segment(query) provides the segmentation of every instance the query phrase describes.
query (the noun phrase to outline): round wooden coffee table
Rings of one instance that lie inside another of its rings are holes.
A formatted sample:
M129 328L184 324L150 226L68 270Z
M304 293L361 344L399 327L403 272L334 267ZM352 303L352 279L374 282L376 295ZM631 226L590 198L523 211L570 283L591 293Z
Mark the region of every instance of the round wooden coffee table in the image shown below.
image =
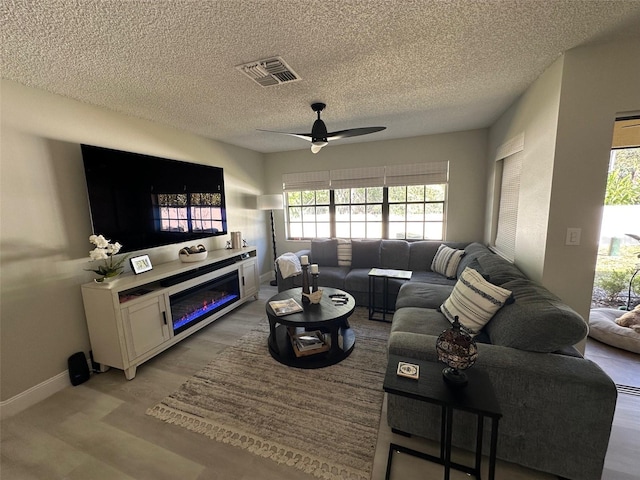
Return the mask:
M355 311L355 300L350 294L338 289L323 287L323 296L319 304L302 303L301 287L284 291L270 298L266 304L266 311L270 326L268 345L270 353L275 360L289 366L301 368L320 368L335 364L343 360L349 356L355 345L355 335L348 323L348 317ZM295 352L291 340L291 333L313 332L317 330L323 333L329 349L317 353L303 352ZM271 301L288 299L293 297L304 309L303 311L282 316L277 316L269 305ZM343 304L335 304L330 295L344 295L347 301Z

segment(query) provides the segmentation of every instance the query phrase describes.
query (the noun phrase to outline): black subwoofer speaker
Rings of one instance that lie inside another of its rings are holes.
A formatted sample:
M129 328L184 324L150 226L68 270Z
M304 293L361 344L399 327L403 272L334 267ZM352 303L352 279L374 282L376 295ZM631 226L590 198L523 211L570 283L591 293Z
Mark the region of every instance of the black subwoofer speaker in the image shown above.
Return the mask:
M85 382L90 378L90 373L86 357L83 352L76 352L68 358L68 368L71 384L76 386Z

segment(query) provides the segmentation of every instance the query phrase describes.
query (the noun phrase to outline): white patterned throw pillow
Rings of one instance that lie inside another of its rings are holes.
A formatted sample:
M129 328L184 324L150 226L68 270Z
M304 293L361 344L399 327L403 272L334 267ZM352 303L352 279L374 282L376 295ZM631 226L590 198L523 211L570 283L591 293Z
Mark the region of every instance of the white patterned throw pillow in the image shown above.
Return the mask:
M351 267L352 253L351 240L338 238L337 241L337 246L338 266L344 266Z
M509 302L512 292L490 283L477 271L467 267L460 276L451 294L440 307L441 312L445 315L450 322L454 321L455 316L459 316L459 322L473 334L477 334L491 319L500 308Z
M447 277L448 278L455 278L458 265L461 259L465 254L465 250L458 250L442 244L439 247L432 261L431 270Z

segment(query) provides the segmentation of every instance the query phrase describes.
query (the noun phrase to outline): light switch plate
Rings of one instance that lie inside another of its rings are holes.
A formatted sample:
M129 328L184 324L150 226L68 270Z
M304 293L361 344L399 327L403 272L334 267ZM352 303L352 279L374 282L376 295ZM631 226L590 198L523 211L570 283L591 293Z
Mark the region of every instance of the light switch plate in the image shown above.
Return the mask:
M571 228L567 228L566 236L565 245L570 246L576 246L580 245L581 228L569 227Z

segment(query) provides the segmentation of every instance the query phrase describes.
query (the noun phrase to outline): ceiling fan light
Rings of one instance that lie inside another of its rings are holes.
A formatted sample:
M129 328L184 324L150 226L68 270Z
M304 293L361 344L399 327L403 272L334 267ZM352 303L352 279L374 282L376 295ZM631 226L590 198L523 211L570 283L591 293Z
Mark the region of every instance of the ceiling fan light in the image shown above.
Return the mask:
M317 153L321 150L323 146L327 145L327 142L314 142L313 144L312 142L311 149L312 153L316 154Z

